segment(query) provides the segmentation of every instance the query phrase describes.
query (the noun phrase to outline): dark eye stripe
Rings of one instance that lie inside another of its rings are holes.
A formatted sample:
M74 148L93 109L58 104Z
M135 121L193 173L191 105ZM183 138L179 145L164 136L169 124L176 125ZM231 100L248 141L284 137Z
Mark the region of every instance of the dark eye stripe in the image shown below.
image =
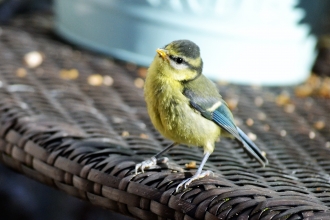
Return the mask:
M198 77L201 73L202 71L203 63L201 60L201 65L198 67L196 67L192 65L186 61L182 58L182 63L179 64L184 64L188 66L188 68L192 69L193 70L197 71L198 75L196 78L198 78ZM169 55L169 58L175 62L177 63L177 59L178 57L171 55Z

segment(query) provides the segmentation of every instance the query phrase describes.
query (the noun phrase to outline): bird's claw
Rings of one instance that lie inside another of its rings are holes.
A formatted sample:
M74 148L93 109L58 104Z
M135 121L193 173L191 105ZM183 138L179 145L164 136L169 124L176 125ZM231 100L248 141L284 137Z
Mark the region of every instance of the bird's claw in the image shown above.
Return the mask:
M168 161L168 158L166 157L160 158L158 159L154 157L151 157L151 158L144 161L140 163L136 164L135 169L135 174L137 174L139 170L143 173L146 168L149 168L156 165L160 163L165 163L165 165Z
M147 168L148 168L157 164L157 159L155 157L151 157L151 158L144 161L140 163L136 164L135 169L135 174L137 174L140 169L143 174L146 167Z
M207 176L211 176L210 175L214 176L214 173L212 171L208 170L203 172L202 173L193 175L192 177L187 179L183 181L178 185L176 189L176 193L181 191L182 190L186 189L193 181L203 178Z

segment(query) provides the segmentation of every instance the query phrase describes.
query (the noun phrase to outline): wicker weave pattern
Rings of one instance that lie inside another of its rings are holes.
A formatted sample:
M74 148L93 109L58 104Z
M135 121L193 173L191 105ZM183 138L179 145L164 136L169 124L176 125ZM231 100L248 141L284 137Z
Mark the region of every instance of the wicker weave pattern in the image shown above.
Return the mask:
M266 153L271 165L261 168L257 162L251 160L235 143L228 139L224 139L220 142L204 168L215 171L216 176L194 181L188 191L174 194L175 187L185 178L191 175L195 170L180 172L190 161L196 161L198 166L202 156L202 149L178 146L167 154L171 161L169 167L156 167L136 176L134 174L134 164L153 155L169 143L160 136L151 125L145 107L142 90L134 85L135 74L101 56L73 49L65 43L61 43L50 35L46 20L38 17L16 19L12 26L3 27L0 40L0 161L25 175L77 197L87 200L96 205L140 219L301 219L309 217L320 218L327 216L330 204L330 156L329 143L330 131L329 100L318 98L299 99L294 96L291 88L264 88L227 85L220 86L221 94L227 99L239 97L238 107L233 112L243 130L257 135L256 144ZM21 77L16 74L18 68L25 67L21 60L26 53L34 50L42 52L45 56L41 66L33 69L26 68L27 74ZM92 86L88 84L88 76L95 73L114 78L113 86ZM60 69L74 69L80 71L77 79L67 80L60 76ZM289 105L280 106L275 103L276 96L284 91L291 96ZM313 126L316 120L323 120L325 127L319 130ZM255 105L256 98L264 100L260 107ZM253 126L247 126L245 122L249 118L253 119Z

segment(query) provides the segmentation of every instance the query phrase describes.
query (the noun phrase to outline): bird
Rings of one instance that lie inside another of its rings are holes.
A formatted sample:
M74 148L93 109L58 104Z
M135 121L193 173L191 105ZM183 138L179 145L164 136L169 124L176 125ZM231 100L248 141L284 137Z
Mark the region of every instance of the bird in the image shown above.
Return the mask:
M227 104L222 98L216 85L202 73L203 67L203 61L200 55L200 49L198 45L189 40L176 40L161 48L157 48L155 57L147 71L144 88L144 95L149 116L153 125L165 138L170 139L173 143L152 157L135 165L135 173L142 172L158 163L161 155L177 145L182 144L189 146L203 147L204 155L199 167L193 176L183 181L177 186L176 191L184 190L195 180L211 175L212 171L203 171L203 167L214 150L215 146L215 141L222 137L229 137L234 138L249 156L255 159L264 167L268 164L268 160L259 149L239 127L235 124L233 116ZM161 159L166 163L168 159Z

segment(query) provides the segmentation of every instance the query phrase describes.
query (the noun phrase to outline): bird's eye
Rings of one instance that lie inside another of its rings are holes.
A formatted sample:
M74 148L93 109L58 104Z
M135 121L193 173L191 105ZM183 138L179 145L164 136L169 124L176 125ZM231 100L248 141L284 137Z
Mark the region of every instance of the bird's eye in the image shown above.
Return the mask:
M177 58L176 59L176 63L181 64L183 61L184 60L180 57L179 57Z
M174 61L174 62L178 64L182 64L184 62L183 58L179 57L177 57L170 55L170 57L169 55L170 59Z
M183 58L174 56L173 55L169 55L170 65L174 68L179 70L188 68L188 64Z

